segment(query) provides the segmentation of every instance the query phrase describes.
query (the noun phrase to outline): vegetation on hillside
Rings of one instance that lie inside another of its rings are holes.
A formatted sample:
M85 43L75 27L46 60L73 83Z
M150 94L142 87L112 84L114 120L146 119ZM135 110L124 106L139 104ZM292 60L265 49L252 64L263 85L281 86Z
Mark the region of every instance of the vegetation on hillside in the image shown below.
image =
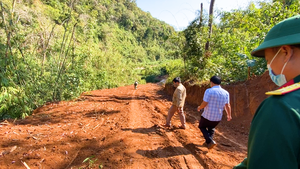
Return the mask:
M84 91L108 88L131 84L136 80L140 83L155 82L157 76L169 75L169 80L179 75L184 80L192 79L198 81L205 81L213 75L220 75L225 81L230 82L242 81L254 75L261 75L265 70L265 60L253 58L249 53L261 43L269 29L284 19L300 13L300 2L296 0L275 0L271 3L263 2L256 4L252 3L245 9L237 9L229 12L221 11L213 12L218 19L214 19L213 24L208 24L209 18L207 14L195 19L185 31L175 32L173 28L165 23L153 18L150 14L139 9L134 0L1 0L0 6L0 119L24 117L31 114L32 110L48 102L73 99L77 97ZM204 47L209 41L209 48Z
M150 74L149 70L144 68L150 63L160 63L166 60L176 58L179 54L177 45L173 42L171 37L177 34L172 27L163 22L153 18L150 14L142 11L137 7L135 1L126 0L26 0L1 0L0 5L1 12L0 23L0 107L0 119L24 117L30 114L33 109L48 102L72 99L78 96L84 91L106 88L111 88L123 85L132 84L136 80L143 84Z
M245 9L238 9L227 12L221 11L218 13L219 21L214 24L211 38L209 38L207 19L204 18L204 23L199 23L200 18L195 18L195 19L184 32L186 41L182 53L183 58L186 63L186 70L184 75L187 79L192 78L202 81L207 80L213 75L220 75L225 81L230 82L243 81L254 75L259 75L265 72L266 66L264 59L253 58L250 53L254 49L261 43L269 30L277 23L285 19L300 13L300 2L296 0L283 1L277 0L271 3L261 2L256 6L253 2ZM205 45L208 39L211 41L209 50L205 50Z

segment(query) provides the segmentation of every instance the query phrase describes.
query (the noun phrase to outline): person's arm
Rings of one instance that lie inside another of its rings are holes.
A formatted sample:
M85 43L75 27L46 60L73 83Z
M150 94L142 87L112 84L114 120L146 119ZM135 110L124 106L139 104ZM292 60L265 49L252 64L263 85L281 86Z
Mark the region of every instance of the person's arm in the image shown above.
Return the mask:
M210 97L209 90L207 89L204 94L202 103L201 103L199 107L198 105L197 111L199 111L204 108L208 105L208 102Z
M225 104L225 110L227 114L227 121L230 121L232 119L231 114L231 108L230 103L226 103L228 104Z
M208 102L203 101L199 107L198 105L197 111L199 111L204 108L208 105Z

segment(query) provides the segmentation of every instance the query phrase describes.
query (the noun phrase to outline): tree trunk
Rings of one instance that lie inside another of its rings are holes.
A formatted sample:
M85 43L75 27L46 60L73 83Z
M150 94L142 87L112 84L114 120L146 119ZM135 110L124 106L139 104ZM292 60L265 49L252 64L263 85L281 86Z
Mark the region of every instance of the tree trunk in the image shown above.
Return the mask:
M211 0L209 12L209 22L208 27L209 25L209 40L211 37L212 31L213 16L213 11L215 0ZM209 48L210 44L208 43L210 43L208 39L205 48L206 51L210 49Z
M203 3L201 3L200 10L200 17L199 26L199 30L202 26L203 22Z

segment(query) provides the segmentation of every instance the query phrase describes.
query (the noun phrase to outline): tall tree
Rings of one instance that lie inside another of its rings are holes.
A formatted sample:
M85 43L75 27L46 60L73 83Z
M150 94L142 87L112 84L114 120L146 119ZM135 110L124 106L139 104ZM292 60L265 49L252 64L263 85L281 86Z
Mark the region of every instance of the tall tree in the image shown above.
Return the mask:
M199 23L199 30L202 26L203 22L203 3L201 3L200 8L200 16L199 20L200 18Z
M213 16L213 12L215 0L211 0L209 12L209 24L208 22L209 30L209 40L211 37L212 31ZM210 47L209 43L210 43L208 39L205 48L206 51L209 50L209 45Z

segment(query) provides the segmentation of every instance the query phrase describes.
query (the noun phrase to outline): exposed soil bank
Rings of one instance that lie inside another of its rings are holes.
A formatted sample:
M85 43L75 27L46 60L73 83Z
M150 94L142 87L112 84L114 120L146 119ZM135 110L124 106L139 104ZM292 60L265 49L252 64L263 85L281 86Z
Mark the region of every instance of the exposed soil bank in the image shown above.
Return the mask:
M230 124L239 126L248 130L253 116L256 110L260 104L267 96L265 92L276 89L277 87L271 80L267 71L262 76L256 77L247 81L235 84L225 85L220 85L230 93L230 101L232 109L232 116L233 120ZM187 95L186 102L196 106L201 104L204 94L205 90L210 87L207 85L202 86L196 85L192 85L188 83L183 83L187 90ZM164 90L170 95L172 95L175 89L171 84L166 85Z

